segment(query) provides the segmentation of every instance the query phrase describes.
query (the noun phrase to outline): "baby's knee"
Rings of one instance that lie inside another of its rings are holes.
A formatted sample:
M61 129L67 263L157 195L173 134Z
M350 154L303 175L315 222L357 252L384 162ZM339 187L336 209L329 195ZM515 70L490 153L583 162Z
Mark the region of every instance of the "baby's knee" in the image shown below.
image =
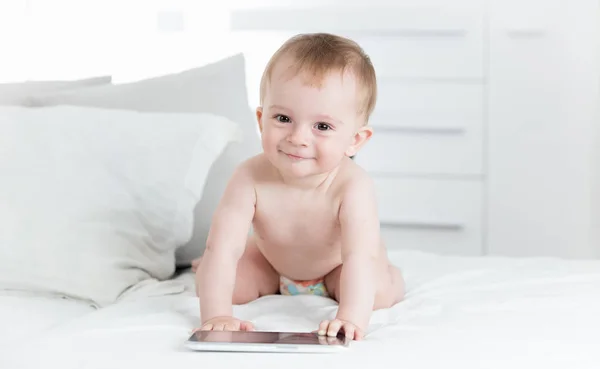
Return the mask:
M374 303L373 310L386 309L392 307L394 304L394 299L393 295L390 290L379 290L376 294Z
M234 287L234 292L232 296L232 305L243 305L258 299L260 295L257 289L240 288L239 286Z
M199 268L201 264L202 257L200 257L193 260L192 259L191 266L191 271L195 273Z
M380 286L376 294L374 305L374 310L390 308L404 299L405 291L405 287L404 280L399 270L393 266L389 266L389 273L384 280L385 282L380 284Z

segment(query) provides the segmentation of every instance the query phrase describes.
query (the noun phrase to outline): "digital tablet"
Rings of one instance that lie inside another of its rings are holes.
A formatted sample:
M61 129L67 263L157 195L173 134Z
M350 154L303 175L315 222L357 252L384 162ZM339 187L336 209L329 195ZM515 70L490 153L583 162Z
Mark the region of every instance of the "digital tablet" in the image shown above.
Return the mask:
M237 331L232 332L222 331L198 331L191 335L185 343L186 347L192 350L201 351L255 352L305 352L309 353L328 352L337 352L342 351L348 348L350 344L350 339L341 334L336 337L319 336L315 333L281 332Z

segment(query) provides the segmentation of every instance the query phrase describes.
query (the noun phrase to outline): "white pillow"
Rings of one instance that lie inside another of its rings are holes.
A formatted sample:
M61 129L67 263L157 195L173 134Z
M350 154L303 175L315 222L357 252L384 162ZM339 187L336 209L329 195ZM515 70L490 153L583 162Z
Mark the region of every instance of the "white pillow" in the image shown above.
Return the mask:
M94 87L75 91L67 91L40 96L31 100L32 106L70 105L85 106L153 112L202 112L220 115L239 123L243 134L243 141L230 144L212 167L205 188L204 194L195 211L195 224L193 237L187 245L177 250L177 265L186 266L195 258L202 254L214 211L218 204L228 181L236 166L246 159L259 153L261 148L255 116L249 106L246 83L245 60L243 54L236 54L216 62L196 68L176 73L128 83Z
M17 83L10 83L0 84L0 106L15 105L26 105L30 104L37 94L45 94L72 89L82 88L100 85L109 84L113 81L111 76L102 76L98 77L93 77L85 79L69 81L29 81Z
M175 249L189 241L193 228L193 211L201 196L209 169L228 144L240 138L239 126L226 118L204 113L194 114L147 113L79 107L60 106L36 109L13 107L0 109L0 288L57 294L88 300L100 306L114 302L126 292L153 281L169 279L175 271Z

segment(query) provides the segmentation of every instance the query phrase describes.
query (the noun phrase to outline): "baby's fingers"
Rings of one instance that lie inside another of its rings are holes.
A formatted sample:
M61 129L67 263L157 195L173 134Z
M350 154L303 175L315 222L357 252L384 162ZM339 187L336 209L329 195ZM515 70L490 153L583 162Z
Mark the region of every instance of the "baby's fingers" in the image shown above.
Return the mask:
M250 322L246 321L242 321L240 324L240 330L247 331L253 331L254 329L254 325Z
M226 325L222 323L218 323L213 326L213 330L216 331L224 331Z
M335 319L329 323L329 325L327 329L327 335L331 337L336 337L341 329L344 323L339 320Z
M233 322L229 323L226 323L224 326L223 330L226 331L238 331L240 326L239 322Z
M362 340L364 338L365 334L362 329L358 328L355 328L354 340Z
M347 337L351 339L354 339L355 337L356 329L354 326L354 325L348 323L344 323L343 326L344 335Z
M203 330L202 327L196 327L198 328L194 328L191 333L191 334L195 334L195 333Z
M318 331L318 335L323 336L327 335L329 337L337 337L341 333L347 337L353 340L358 340L363 339L364 335L361 329L355 325L349 322L340 320L339 319L335 319L330 321L326 320L321 322Z
M209 331L213 329L213 325L211 324L206 324L199 329L202 331Z
M318 331L318 335L325 336L327 333L330 321L326 320L320 323Z
M353 324L348 322L344 322L343 327L344 335L348 338L352 339L353 340L361 340L364 336L362 330Z

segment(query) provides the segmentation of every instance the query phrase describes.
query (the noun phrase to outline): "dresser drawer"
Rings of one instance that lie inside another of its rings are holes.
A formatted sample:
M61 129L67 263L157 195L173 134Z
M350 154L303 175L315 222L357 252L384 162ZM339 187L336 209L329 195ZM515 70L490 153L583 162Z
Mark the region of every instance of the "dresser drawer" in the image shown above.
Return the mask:
M356 156L356 162L371 173L382 174L447 174L478 175L482 174L482 143L480 135L466 132L456 133L415 133L383 132L379 131L370 141Z
M432 174L458 174L477 175L482 173L483 133L483 86L479 84L403 83L392 80L384 80L380 82L378 103L370 121L374 131L373 137L356 156L357 163L369 171L377 173Z
M273 44L279 46L284 39L298 33L315 32L330 32L348 37L358 42L371 57L379 75L415 78L483 78L484 1L478 0L398 0L353 1L329 0L324 1L310 0L298 5L294 2L266 1L264 5L233 9L230 15L230 27L239 35L243 32L245 41L254 41L257 36L262 40L258 49L255 42L239 43L247 55L263 54L263 65L271 54ZM256 31L271 32L257 35Z
M479 255L483 254L482 235L482 181L465 181L422 179L388 178L374 178L377 192L379 215L382 235L388 249L414 249L445 254L468 255Z
M358 42L371 59L379 78L428 79L479 80L483 79L483 43L480 29L468 24L445 29L423 28L405 32L393 37L388 35L383 36L357 35L353 32L345 35Z
M369 55L373 62L379 79L396 78L404 80L428 81L432 80L453 81L484 81L484 0L401 0L397 1L383 0L366 1L310 0L299 5L294 1L261 0L262 4L234 6L229 15L231 33L228 37L226 50L243 52L246 59L247 77L250 106L255 107L259 102L259 86L262 73L272 54L290 37L299 33L328 32L348 37L358 42Z

